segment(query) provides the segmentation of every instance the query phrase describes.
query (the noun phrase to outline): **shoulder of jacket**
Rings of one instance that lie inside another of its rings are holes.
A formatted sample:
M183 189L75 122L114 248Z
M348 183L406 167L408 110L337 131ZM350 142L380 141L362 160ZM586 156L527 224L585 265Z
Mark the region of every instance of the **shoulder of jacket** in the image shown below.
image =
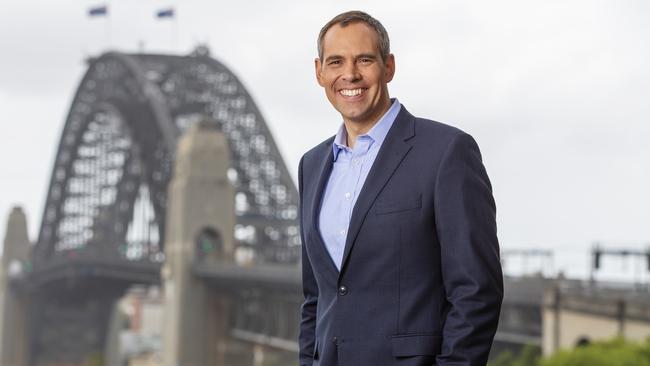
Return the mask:
M306 152L303 155L301 159L303 162L303 164L309 164L313 159L317 159L323 155L328 153L330 151L327 149L332 149L332 146L335 136L332 136L327 139L323 141Z
M416 134L432 135L438 138L453 140L461 135L467 135L467 133L460 129L454 126L444 123L433 120L423 118L415 117L415 122Z

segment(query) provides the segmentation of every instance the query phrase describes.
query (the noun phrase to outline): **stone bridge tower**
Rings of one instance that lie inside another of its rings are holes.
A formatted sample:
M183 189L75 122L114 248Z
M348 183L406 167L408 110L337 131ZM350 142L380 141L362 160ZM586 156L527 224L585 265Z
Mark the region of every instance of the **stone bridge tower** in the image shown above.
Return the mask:
M198 122L191 127L178 143L173 177L169 186L165 249L166 261L162 271L165 296L164 366L188 366L223 365L222 351L228 316L227 303L215 297L214 291L209 291L206 284L192 274L192 266L198 261L211 261L215 264L232 261L234 249L234 190L228 179L228 171L230 164L229 150L225 136L216 129L214 123Z
M29 298L20 285L21 281L30 270L31 244L28 237L26 217L21 207L14 207L9 215L6 232L0 269L0 366L23 366L28 364L28 336L29 324L28 320Z

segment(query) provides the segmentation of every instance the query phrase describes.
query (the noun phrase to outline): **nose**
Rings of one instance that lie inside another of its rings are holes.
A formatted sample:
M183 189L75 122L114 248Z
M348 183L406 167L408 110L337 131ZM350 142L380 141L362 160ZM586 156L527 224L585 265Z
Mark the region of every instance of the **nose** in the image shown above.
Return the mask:
M358 69L356 62L349 62L351 63L346 63L345 68L344 68L342 77L344 81L350 82L354 82L360 80L361 76Z

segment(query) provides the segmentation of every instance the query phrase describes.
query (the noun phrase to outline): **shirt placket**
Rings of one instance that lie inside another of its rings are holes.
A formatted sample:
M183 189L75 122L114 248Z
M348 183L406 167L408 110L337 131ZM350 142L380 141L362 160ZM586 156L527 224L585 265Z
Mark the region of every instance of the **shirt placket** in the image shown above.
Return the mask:
M360 181L363 171L364 164L363 164L369 148L370 142L365 139L359 139L354 149L342 149L337 160L345 166L345 173L343 173L341 181L342 193L342 197L339 197L341 204L339 205L341 212L334 221L337 222L338 230L334 243L336 243L337 263L342 257L352 213L357 199L360 187ZM338 262L337 267L341 268Z
M354 190L354 184L356 173L353 162L354 158L354 151L348 150L346 162L347 164L347 171L344 177L344 188L343 197L339 198L343 201L342 210L340 217L340 225L341 229L339 233L341 242L341 253L345 244L345 243L353 206Z
M347 219L349 224L354 206L358 197L359 190L361 189L360 185L361 175L362 177L363 164L368 151L369 145L368 139L363 136L357 140L357 145L352 151L352 155L350 161L350 176L351 180L349 185L350 189L350 202Z

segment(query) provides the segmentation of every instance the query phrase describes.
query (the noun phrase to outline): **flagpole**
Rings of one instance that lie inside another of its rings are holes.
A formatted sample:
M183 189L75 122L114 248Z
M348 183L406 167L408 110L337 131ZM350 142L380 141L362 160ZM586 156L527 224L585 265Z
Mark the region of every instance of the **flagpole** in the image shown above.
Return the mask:
M106 51L110 50L112 41L111 36L111 14L112 10L111 5L109 0L105 0L105 6L107 10L105 18L105 26L106 48L105 52Z
M179 42L178 38L179 34L178 27L178 1L174 1L172 9L173 9L173 50L174 52L178 52L178 42Z
M175 11L175 7L170 7L166 8L160 9L154 14L158 20L165 20L170 22L169 28L170 44L171 52L175 52L177 47L178 30L176 29L178 28Z
M110 14L109 14L104 18L106 18L105 23L105 34L107 46L107 50L111 48L111 25Z
M107 2L100 6L95 6L88 8L87 15L92 18L96 17L100 17L109 18L109 6ZM105 45L106 49L111 47L111 25L109 19L104 19Z
M178 42L178 32L177 17L175 13L172 22L172 52L177 52Z

